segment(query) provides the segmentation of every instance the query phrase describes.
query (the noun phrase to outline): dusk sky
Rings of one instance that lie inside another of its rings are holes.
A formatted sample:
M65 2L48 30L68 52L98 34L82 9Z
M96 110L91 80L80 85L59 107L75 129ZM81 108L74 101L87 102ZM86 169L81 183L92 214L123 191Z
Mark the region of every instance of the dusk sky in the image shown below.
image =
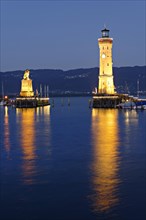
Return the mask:
M110 35L113 39L113 65L117 67L128 66L145 65L146 31L145 15L146 13L145 1L140 0L136 1L132 0L128 1L48 1L12 1L1 0L1 44L0 50L1 54L0 61L1 66L0 71L6 71L30 69L61 69L65 70L79 68L89 68L99 66L99 50L97 40L101 35L101 28L102 30L105 24L110 31Z

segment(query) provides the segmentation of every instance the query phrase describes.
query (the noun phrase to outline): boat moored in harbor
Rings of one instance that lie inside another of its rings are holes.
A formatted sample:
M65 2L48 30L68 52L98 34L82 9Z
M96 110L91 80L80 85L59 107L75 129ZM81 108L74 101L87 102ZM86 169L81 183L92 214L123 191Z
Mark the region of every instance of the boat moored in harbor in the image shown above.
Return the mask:
M146 99L139 99L136 97L134 98L133 96L133 98L126 101L117 105L117 108L122 109L133 109L138 110L138 109L142 110L146 110Z

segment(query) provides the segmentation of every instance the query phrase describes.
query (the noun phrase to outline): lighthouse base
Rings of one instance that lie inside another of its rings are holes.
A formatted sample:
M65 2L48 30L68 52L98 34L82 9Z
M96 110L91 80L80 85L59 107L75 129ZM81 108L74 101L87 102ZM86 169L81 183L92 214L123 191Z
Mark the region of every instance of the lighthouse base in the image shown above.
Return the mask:
M128 97L127 95L121 94L110 94L112 95L108 94L110 95L106 94L97 94L93 96L92 105L93 108L117 108L117 105L123 102L125 102L125 101Z

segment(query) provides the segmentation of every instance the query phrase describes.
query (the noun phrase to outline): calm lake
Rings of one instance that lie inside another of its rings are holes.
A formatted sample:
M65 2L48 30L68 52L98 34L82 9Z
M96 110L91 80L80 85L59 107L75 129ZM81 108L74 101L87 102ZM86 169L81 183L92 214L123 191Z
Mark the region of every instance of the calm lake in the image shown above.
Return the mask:
M146 118L146 111L107 109L91 109L88 107L89 103L89 97L81 98L73 98L70 98L70 106L68 106L68 98L54 98L54 107L47 106L35 109L17 109L10 107L0 107L1 141L0 152L0 206L1 212L0 216L2 220L105 220L144 220L146 217Z

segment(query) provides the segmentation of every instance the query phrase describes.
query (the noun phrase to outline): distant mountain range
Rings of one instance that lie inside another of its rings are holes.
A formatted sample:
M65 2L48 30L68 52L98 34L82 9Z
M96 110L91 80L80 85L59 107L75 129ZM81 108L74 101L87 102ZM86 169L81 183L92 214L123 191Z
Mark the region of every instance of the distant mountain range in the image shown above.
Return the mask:
M33 81L33 86L34 90L38 89L38 92L41 84L43 89L47 85L49 86L49 90L51 94L78 94L83 93L88 94L92 92L94 88L98 86L98 78L99 68L90 68L86 69L80 68L82 69L76 69L65 71L57 69L46 69L30 70L30 77ZM146 66L136 66L132 67L119 67L121 68L113 67L114 76L114 80L117 92L122 93L128 93L133 94L137 92L137 83L139 80L139 89L141 93L146 91ZM14 95L19 95L21 84L21 80L23 77L24 71L21 70L19 71L0 72L0 85L4 84L3 85L4 91L5 94ZM2 94L2 89L0 89L0 94Z

